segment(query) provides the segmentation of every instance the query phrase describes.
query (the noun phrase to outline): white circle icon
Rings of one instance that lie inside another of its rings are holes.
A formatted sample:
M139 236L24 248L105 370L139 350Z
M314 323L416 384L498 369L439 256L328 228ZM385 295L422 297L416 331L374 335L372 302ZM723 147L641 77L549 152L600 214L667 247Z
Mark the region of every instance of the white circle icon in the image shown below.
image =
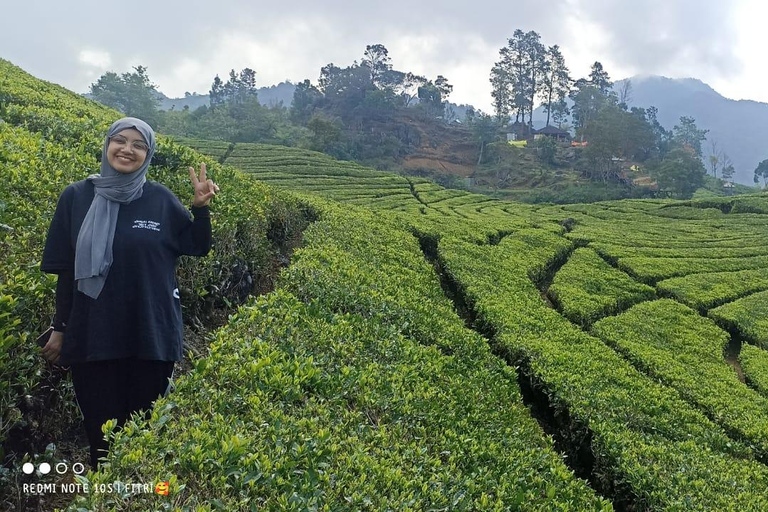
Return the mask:
M24 464L23 463L22 470L23 472L28 475L33 473L34 471L34 464L28 462Z
M49 473L50 473L51 469L50 463L44 462L39 465L39 470L41 474L45 475Z
M62 462L56 464L55 468L57 473L60 474L65 474L67 471L68 467L66 463Z
M73 464L72 469L74 473L79 475L83 473L85 469L83 464L78 462L78 463Z

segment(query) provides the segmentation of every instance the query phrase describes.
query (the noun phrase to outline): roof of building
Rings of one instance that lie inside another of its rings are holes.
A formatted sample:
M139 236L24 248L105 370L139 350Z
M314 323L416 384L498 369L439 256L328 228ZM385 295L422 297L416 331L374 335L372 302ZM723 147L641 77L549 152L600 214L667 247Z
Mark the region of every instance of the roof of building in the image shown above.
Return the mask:
M570 132L558 128L553 126L548 126L534 132L534 133L538 134L553 135L561 135L570 136Z

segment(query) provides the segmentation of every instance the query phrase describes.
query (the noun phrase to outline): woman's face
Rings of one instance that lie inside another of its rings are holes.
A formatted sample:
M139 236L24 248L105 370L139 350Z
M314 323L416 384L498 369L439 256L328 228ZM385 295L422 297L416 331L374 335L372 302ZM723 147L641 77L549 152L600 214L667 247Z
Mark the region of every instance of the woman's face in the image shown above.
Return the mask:
M107 149L107 159L112 168L121 173L125 174L129 174L136 171L141 167L145 160L149 149L147 144L139 131L133 128L129 128L121 131L111 137Z

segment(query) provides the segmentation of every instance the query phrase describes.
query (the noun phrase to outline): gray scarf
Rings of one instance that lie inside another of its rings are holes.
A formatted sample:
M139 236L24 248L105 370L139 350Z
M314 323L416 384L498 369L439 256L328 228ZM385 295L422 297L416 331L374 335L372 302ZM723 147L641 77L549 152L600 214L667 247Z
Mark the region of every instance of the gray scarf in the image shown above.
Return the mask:
M152 128L142 120L127 117L117 121L111 125L103 147L100 174L89 175L87 180L93 183L95 195L78 234L75 256L75 278L78 284L78 290L96 300L102 290L113 260L113 241L120 204L127 204L141 197L149 165L155 150L155 137ZM107 151L111 137L128 128L133 128L139 131L149 147L146 158L138 170L129 174L124 174L115 170L108 162Z

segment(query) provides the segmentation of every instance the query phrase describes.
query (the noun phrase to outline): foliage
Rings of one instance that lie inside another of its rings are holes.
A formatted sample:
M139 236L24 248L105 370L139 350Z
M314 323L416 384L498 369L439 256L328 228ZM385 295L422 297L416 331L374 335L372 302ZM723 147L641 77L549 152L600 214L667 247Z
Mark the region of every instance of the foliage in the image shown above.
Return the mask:
M679 125L675 125L673 129L673 141L682 148L691 148L696 156L700 158L702 155L702 142L706 140L706 134L710 130L700 129L696 126L695 121L692 117L682 116Z
M226 83L222 82L218 75L214 78L209 94L211 109L226 104L253 103L257 103L257 92L255 76L256 72L250 68L245 68L237 74L233 68L230 72L229 77Z
M677 392L644 375L600 341L582 332L545 305L529 278L562 250L553 242L532 245L510 235L495 247L448 240L440 241L439 254L445 268L477 313L478 324L490 327L496 334L493 341L501 354L523 367L535 386L547 394L557 416L567 414L570 419L566 436L573 451L589 449L595 458L595 470L602 481L607 481L631 494L640 509L674 508L684 494L688 509L731 508L737 500L740 508L759 509L762 498L749 492L754 482L768 477L762 465L729 454L742 450L703 415L682 400ZM744 482L744 487L734 487L734 482Z
M557 143L552 137L544 136L534 141L534 146L536 150L538 158L544 163L549 165L553 165L556 163Z
M707 318L675 301L688 303L701 312L734 300L719 311L746 330L751 320L762 319L768 280L766 197L761 194L690 201L638 200L560 205L525 205L444 188L423 178L380 172L301 148L237 142L183 140L216 160L205 160L224 192L214 203L214 253L201 264L182 261L179 271L185 317L203 318L213 305L241 300L244 265L249 275L274 276L278 246L303 231L303 245L279 278L277 290L241 308L215 336L209 357L195 361L193 371L177 380L177 391L160 401L147 422L137 419L116 434L107 465L79 481L92 483L170 480L172 496L90 493L71 508L148 510L157 508L323 510L443 509L458 510L578 510L611 509L595 490L613 499L615 507L642 510L765 510L766 464L766 398L744 386L722 359L728 335ZM19 399L39 382L42 366L29 338L43 326L52 309L53 280L35 271L50 212L62 187L96 166L104 130L119 114L31 77L0 60L0 166L7 183L0 197L0 401L3 426L23 423ZM161 135L152 175L188 201L185 167L204 157ZM375 45L367 49L360 80L373 84L361 107L382 113L392 105L387 52ZM679 274L657 284L658 293L675 298L640 303L620 315L597 321L589 334L542 300L542 290L553 277L552 293L586 324L653 294L611 264L649 282ZM546 407L543 424L557 441L557 451L525 407L520 382ZM663 142L654 131L652 110L627 112L614 104L622 119L644 120L655 135L648 152L663 156ZM756 388L762 369L749 366L750 346L743 347L744 372ZM518 149L490 143L488 160ZM589 473L590 485L575 477L563 460ZM340 116L347 149L372 143L347 139ZM327 111L309 108L307 120ZM594 182L579 187L587 195Z
M575 323L586 326L605 316L617 313L638 302L655 298L655 292L653 288L635 281L624 273L610 266L592 250L588 248L578 248L572 255L567 262L555 275L553 282L549 289L548 294L566 317Z
M744 372L747 382L759 392L765 396L768 396L768 352L761 348L746 344L742 346L738 359Z
M720 325L739 334L744 339L764 349L768 349L768 291L761 291L715 308L708 312L708 316L714 320Z
M651 128L644 118L625 111L613 104L606 104L600 108L594 120L586 121L581 132L589 142L583 153L583 157L587 162L585 173L591 178L617 179L620 163L627 160L632 161L642 161L651 153L654 143Z
M156 86L150 81L146 67L140 65L133 67L134 71L124 73L119 75L114 72L106 72L95 82L90 87L90 92L95 100L107 106L120 111L126 115L142 119L152 125L156 125L158 118L158 110L159 100Z
M516 122L526 123L526 113L528 117L527 125L532 126L532 116L536 96L548 88L547 99L560 97L563 85L567 80L567 69L558 50L548 52L544 45L540 42L540 35L534 31L524 32L518 28L499 53L500 59L491 70L492 93L497 119L506 120L514 113Z
M398 333L398 329L374 319L329 312L321 303L306 305L285 292L276 292L243 309L217 334L209 358L199 361L193 373L179 383L174 394L158 403L149 422L132 423L116 436L105 470L88 476L90 484L136 479L149 482L170 479L173 499L197 510L228 509L333 510L444 509L459 510L612 510L611 506L570 473L552 452L551 443L541 434L523 406L509 401L519 393L511 371L498 365L487 369L461 358L447 357ZM92 509L118 507L130 510L151 510L163 503L163 498L152 494L127 497L104 493L92 493L79 499L76 506Z
M670 151L660 163L651 170L652 175L656 180L660 189L683 198L691 196L695 190L703 185L706 171L700 159L694 153L682 148L677 148Z
M731 338L710 320L703 318L690 308L669 299L639 304L619 316L603 319L593 325L592 332L612 346L651 376L674 388L687 400L700 407L726 429L732 437L753 446L761 458L766 456L768 447L768 400L740 382L734 370L724 360L723 353Z
M768 186L768 159L767 159L760 162L756 168L754 172L754 182L759 184L759 179L763 178L763 185L764 187Z
M563 56L558 45L553 45L547 49L544 67L544 79L539 94L542 99L547 116L546 126L550 126L550 118L558 127L562 125L570 111L566 101L566 98L570 90L570 85L571 79Z

